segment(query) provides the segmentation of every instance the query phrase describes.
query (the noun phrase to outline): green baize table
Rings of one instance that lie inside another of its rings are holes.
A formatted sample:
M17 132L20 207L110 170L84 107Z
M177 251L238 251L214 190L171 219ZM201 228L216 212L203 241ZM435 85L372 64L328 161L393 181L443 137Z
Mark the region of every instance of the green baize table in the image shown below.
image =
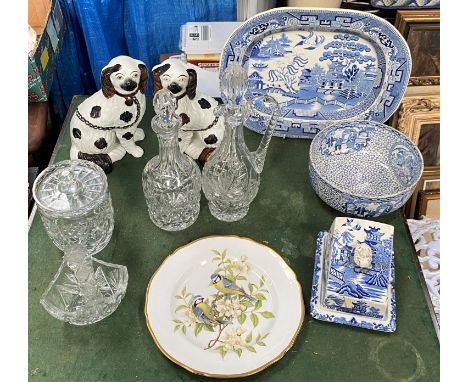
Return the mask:
M122 303L112 315L93 325L78 327L55 319L46 312L38 301L61 264L62 254L47 236L38 212L31 216L29 235L29 381L188 381L209 379L191 373L167 359L156 346L147 328L144 311L146 289L150 278L165 258L179 247L201 237L212 235L239 235L266 244L279 253L295 272L302 287L306 314L302 327L295 343L282 359L260 372L244 379L251 381L439 381L439 342L419 274L420 270L404 219L399 211L374 220L395 226L394 238L397 314L397 330L393 333L385 333L315 320L309 315L312 278L317 232L329 229L334 218L342 214L323 203L313 191L308 178L308 152L311 140L272 138L258 194L251 205L248 215L236 223L223 223L211 216L206 199L202 196L200 216L191 227L179 232L167 232L158 228L150 221L141 184L141 174L146 163L159 152L157 138L149 125L153 115L152 102L148 97L146 112L140 126L145 130L146 139L138 143L145 151L140 159L127 154L107 177L114 210L115 226L111 242L96 257L105 261L127 266L129 275L128 289ZM78 96L73 99L52 162L69 159L69 122L76 108L86 97ZM262 136L245 129L246 142L253 151Z

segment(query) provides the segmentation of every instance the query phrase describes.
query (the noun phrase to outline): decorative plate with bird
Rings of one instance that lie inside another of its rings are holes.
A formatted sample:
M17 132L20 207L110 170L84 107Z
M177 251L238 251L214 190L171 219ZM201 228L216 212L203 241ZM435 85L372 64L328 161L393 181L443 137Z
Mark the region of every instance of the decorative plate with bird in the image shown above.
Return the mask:
M302 323L304 312L301 289L294 273L278 254L268 247L248 239L230 236L214 236L200 239L178 250L166 259L153 276L148 287L145 310L148 328L161 351L174 362L195 373L215 377L238 377L253 374L281 358L292 345Z

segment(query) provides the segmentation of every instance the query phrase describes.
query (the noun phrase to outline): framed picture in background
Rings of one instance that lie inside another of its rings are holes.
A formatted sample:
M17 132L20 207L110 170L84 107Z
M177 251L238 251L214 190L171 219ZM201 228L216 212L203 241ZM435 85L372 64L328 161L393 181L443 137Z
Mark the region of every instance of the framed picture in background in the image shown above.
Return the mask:
M426 169L416 187L414 192L406 204L404 208L405 216L408 218L419 218L421 201L422 194L426 192L438 192L440 196L440 168L432 168L430 169Z
M440 191L424 191L420 193L418 200L418 205L417 212L415 217L419 219L420 218L425 217L433 219L440 219Z
M405 207L405 214L407 218L419 218L417 208L421 204L420 199L422 192L440 192L440 91L439 87L421 86L408 88L402 101L400 108L393 121L393 127L401 131L411 139L418 147L422 154L424 162L424 169L423 174L412 196L407 203Z
M410 96L406 95L403 99L398 114L398 118L395 119L396 125L395 127L409 137L419 148L423 156L425 168L437 166L440 166L440 94L435 95L414 95Z
M423 9L417 10L413 10L398 10L395 21L395 26L406 39L412 56L412 71L409 86L415 86L440 85L440 9Z

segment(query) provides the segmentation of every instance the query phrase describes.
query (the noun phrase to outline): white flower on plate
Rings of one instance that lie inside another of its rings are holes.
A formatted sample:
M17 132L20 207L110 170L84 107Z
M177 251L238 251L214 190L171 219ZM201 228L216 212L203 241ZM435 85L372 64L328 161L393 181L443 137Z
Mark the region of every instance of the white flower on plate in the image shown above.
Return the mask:
M251 264L246 260L249 259L245 256L241 256L240 260L233 262L233 269L238 271L240 273L245 273L243 274L249 273L252 269L252 268Z
M247 331L239 326L238 328L232 329L224 333L223 337L222 337L221 341L223 344L224 350L228 351L231 350L238 350L246 346L245 340L243 338L243 334Z
M184 309L183 314L183 319L185 323L187 326L191 326L193 324L199 323L195 315L191 309Z
M228 297L217 301L215 305L220 317L236 317L246 310L246 306L240 303L237 297L230 298L232 297Z

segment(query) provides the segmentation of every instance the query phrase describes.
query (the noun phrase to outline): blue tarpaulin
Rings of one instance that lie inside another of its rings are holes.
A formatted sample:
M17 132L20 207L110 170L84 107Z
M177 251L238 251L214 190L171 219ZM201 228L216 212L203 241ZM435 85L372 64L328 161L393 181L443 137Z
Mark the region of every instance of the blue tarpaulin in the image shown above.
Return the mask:
M145 62L149 70L159 62L160 53L175 53L180 51L179 46L180 26L190 21L236 21L236 0L60 0L67 28L62 47L57 59L57 67L50 94L50 98L57 123L63 122L72 97L79 94L92 94L100 88L100 70L114 57L120 55L128 55ZM147 94L151 95L152 87L149 82Z

